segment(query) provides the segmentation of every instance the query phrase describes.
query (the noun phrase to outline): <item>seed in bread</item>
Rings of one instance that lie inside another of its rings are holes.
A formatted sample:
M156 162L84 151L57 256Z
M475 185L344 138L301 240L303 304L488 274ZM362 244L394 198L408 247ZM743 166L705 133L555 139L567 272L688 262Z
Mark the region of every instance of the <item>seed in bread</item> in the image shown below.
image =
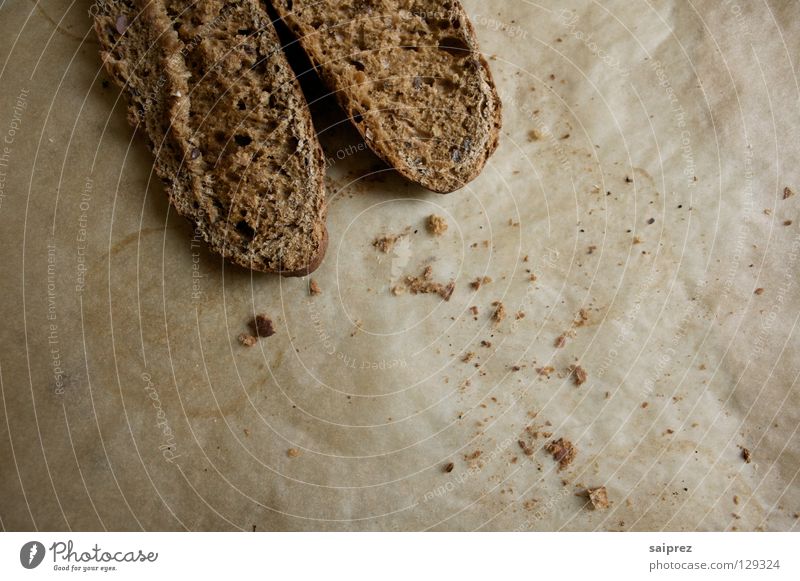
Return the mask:
M325 221L324 159L313 128L308 107L264 7L256 0L204 0L98 0L93 15L105 68L127 94L130 124L142 129L155 158L154 171L165 184L171 203L179 214L189 219L212 250L246 268L289 275L304 275L320 264L327 244Z
M293 32L328 86L374 152L404 176L433 191L445 193L459 189L478 175L497 146L501 120L501 104L487 63L479 51L473 27L458 0L270 0L280 17Z

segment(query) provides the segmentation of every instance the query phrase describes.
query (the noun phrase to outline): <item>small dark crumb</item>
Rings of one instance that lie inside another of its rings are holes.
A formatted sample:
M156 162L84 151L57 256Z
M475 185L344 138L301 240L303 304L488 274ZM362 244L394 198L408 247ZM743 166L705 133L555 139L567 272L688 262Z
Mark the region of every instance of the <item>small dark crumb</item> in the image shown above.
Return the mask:
M571 365L569 368L570 373L572 374L574 383L579 386L585 383L588 379L588 375L586 371L579 365Z
M504 306L502 302L497 301L492 304L496 307L494 313L493 311L492 317L493 321L498 324L503 321L506 317L506 311Z
M511 370L514 372L520 371L522 367L515 365L511 367Z
M240 344L246 347L250 347L254 346L257 342L258 338L247 333L242 333L238 336L238 340Z
M645 401L641 404L641 408L644 409L648 407L649 405L649 403Z
M596 245L589 245L587 249L587 254L593 254L597 247Z
M311 278L309 282L309 291L310 295L317 295L321 294L322 291L319 285L315 279Z
M566 337L564 333L556 338L554 342L554 346L557 348L563 348L566 344Z
M525 318L526 314L522 311L518 311L515 316L515 319L518 320Z
M792 225L792 220L785 220L783 223L784 226L788 226Z
M467 461L475 460L481 456L482 452L481 450L475 450L475 451L469 454L464 454L464 459Z
M255 336L260 337L269 337L275 334L275 332L272 320L264 314L259 314L251 321L250 326Z
M474 358L475 354L474 352L468 352L463 355L461 360L466 363L470 362L473 358Z
M526 456L532 456L534 452L534 448L523 440L521 438L519 441L518 439L518 444Z
M486 276L482 277L479 277L474 281L469 284L473 289L478 290L482 285L491 283L493 278Z
M482 340L481 342L481 346L488 348L492 346L492 344L490 341Z
M453 471L454 467L454 463L453 462L449 462L443 467L443 471L446 473L449 473Z
M587 489L586 493L590 500L593 510L606 510L610 505L608 498L606 487L602 486L601 487L591 488Z
M628 176L625 177L625 182L628 183L632 183L633 181L633 179Z
M765 289L761 287L754 289L754 294L758 295L762 295L765 291Z
M244 428L243 431L244 435L247 437L251 436L250 435L250 430L248 428Z
M647 220L647 224L651 224L655 223L655 218L651 218Z
M794 193L789 187L785 187L783 191L783 199L787 199L792 196L794 195Z
M472 315L476 316L479 314L479 310L477 306L472 306L471 308L470 306L470 311L472 314Z
M542 367L536 368L536 371L539 375L544 376L548 376L554 372L555 371L554 367L550 366L544 366L546 367Z
M739 499L738 495L734 495L733 498L733 503L736 505L740 504L739 503Z
M742 446L741 451L741 456L745 462L749 464L752 460L752 456L750 450Z
M301 455L301 451L299 449L295 448L291 448L287 450L287 456L291 458L296 458L300 456Z
M559 463L559 471L567 468L574 459L577 453L577 450L571 442L560 437L559 439L548 443L545 450L552 455L553 459Z

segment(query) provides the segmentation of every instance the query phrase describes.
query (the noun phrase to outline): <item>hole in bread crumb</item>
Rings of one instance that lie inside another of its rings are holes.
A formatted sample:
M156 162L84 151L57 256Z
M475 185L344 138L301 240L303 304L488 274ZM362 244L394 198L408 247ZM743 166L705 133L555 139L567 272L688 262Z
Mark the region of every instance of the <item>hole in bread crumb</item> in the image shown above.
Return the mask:
M251 29L245 28L247 29L239 29L237 30L237 34L245 36L249 36L253 34L253 30Z
M243 147L248 145L252 142L252 138L250 136L241 134L234 135L234 140L239 146Z
M254 237L255 233L254 229L244 220L240 220L235 226L235 229L243 236L251 240Z
M457 57L462 57L467 55L471 50L470 48L463 39L455 37L444 37L439 43L439 49L444 51Z
M237 103L237 108L240 110L244 110L246 109L246 105L243 100L239 100Z

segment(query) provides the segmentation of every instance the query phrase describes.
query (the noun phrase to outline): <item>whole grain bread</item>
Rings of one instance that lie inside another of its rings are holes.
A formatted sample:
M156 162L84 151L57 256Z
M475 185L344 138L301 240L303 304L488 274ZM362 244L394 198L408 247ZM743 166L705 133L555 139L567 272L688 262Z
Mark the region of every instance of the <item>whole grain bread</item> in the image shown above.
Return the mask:
M165 184L170 201L179 214L189 219L212 250L248 269L299 276L314 270L321 261L327 245L324 160L303 94L284 55L269 16L258 0L98 0L92 10L105 68L127 94L129 123L142 130L155 157L155 172Z
M295 34L314 65L371 148L401 174L431 190L444 193L460 188L477 176L497 146L501 121L501 104L487 63L479 51L473 27L458 0L269 0L280 17Z

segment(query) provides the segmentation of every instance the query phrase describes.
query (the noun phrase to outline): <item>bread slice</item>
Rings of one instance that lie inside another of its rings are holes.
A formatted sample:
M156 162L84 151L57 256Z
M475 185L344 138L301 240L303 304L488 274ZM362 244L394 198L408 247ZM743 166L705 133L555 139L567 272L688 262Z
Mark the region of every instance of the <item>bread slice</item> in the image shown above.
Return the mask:
M327 244L325 217L324 159L303 94L283 53L276 33L264 7L255 0L99 0L92 11L105 67L127 94L130 124L143 129L155 159L155 172L166 185L170 201L180 215L187 217L214 251L246 268L289 275L303 275L314 270L322 260Z
M375 153L406 177L433 191L447 193L462 187L478 175L497 146L501 121L501 104L486 61L479 52L474 30L459 1L453 0L269 0L278 14L294 33L324 80Z

